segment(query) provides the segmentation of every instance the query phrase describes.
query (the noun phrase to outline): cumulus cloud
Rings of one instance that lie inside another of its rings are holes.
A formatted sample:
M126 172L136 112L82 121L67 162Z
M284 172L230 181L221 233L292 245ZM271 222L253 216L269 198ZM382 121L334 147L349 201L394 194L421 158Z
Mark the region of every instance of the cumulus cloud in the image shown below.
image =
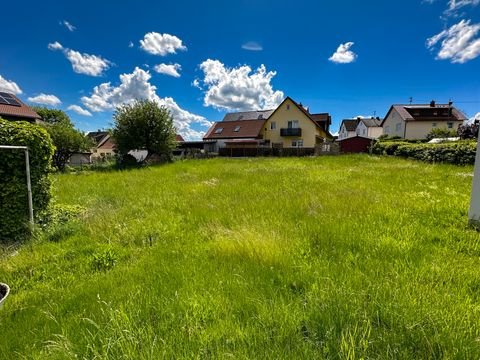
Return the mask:
M28 98L28 101L33 103L45 105L56 106L60 104L61 104L61 100L57 97L54 95L41 93L37 96Z
M275 71L267 71L263 64L253 72L249 65L244 65L232 68L226 67L221 61L208 59L199 65L204 74L204 78L200 81L194 81L193 86L204 88L205 92L204 97L204 106L212 106L218 109L235 110L269 109L274 108L280 104L284 97L284 93L278 90L274 91L271 82L276 73Z
M449 0L448 3L448 7L446 11L446 14L453 14L457 12L458 10L468 6L476 6L480 4L480 0Z
M263 49L263 48L258 42L252 41L250 41L242 45L242 49L250 51L262 51Z
M76 29L76 27L72 24L66 20L63 20L60 24L64 26L71 32L75 31Z
M181 65L177 63L173 64L166 64L162 63L155 66L154 69L156 72L178 78L180 75L179 71L181 70Z
M331 61L335 63L343 63L341 64L351 63L355 61L357 57L357 54L356 54L352 51L350 49L354 44L354 42L346 42L348 43L340 44L336 51L329 59Z
M78 105L71 105L66 109L72 111L73 111L78 114L84 116L92 116L92 113Z
M480 38L477 36L480 30L480 24L471 24L471 20L462 20L457 24L456 24L434 36L428 39L427 40L426 47L432 50L438 50L437 59L442 60L449 60L453 63L464 63L477 57L480 55ZM440 42L439 50L437 46Z
M120 75L120 85L114 86L109 82L100 84L94 88L92 94L81 98L83 105L93 112L108 111L114 110L116 107L125 103L130 103L137 99L143 99L154 100L159 104L167 107L171 111L178 133L187 139L200 139L204 132L192 129L192 125L207 128L213 124L203 117L189 112L183 109L170 97L160 98L156 93L156 86L150 83L151 74L143 69L136 67L133 72Z
M175 54L177 50L184 51L188 49L183 45L182 40L177 37L173 35L167 34L162 34L154 32L150 32L144 35L144 39L140 41L141 48L145 51L151 54L156 55L164 56L168 54Z
M110 61L96 55L92 55L84 53L79 52L68 48L64 48L59 42L56 42L48 44L48 49L54 51L58 50L62 51L65 56L70 62L72 65L73 70L77 73L83 74L91 76L101 76L112 64Z
M2 91L15 94L22 94L22 90L20 88L14 81L8 80L4 78L0 75L0 91Z

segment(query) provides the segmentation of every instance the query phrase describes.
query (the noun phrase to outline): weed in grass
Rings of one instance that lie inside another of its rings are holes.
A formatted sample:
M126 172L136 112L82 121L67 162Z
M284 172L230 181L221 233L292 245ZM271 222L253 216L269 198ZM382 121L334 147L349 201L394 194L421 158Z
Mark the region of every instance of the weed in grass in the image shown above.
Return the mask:
M109 248L95 253L94 253L91 260L92 268L96 271L107 271L111 269L116 265L117 261L117 254L113 249Z

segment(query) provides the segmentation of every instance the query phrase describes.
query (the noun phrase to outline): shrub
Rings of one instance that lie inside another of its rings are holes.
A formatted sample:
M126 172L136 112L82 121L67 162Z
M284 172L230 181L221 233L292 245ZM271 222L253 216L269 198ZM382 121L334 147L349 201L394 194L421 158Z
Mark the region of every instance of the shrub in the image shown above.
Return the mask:
M19 150L1 150L0 163L0 241L11 241L23 239L29 235L28 216L28 203L26 181L25 159L24 152ZM12 122L0 119L0 145L28 146L29 151L33 206L36 215L47 209L51 195L51 183L48 175L50 168L51 160L54 150L51 139L47 132L39 126L21 121Z
M431 132L427 135L426 139L429 141L433 139L440 139L453 138L458 136L457 131L452 129L444 128L435 128L431 130Z
M434 163L447 163L459 165L474 164L476 153L476 147L477 145L475 141L464 141L444 143L435 144L419 143L415 144L404 142L383 142L379 141L372 146L371 151L373 154L386 155L392 155L404 157Z

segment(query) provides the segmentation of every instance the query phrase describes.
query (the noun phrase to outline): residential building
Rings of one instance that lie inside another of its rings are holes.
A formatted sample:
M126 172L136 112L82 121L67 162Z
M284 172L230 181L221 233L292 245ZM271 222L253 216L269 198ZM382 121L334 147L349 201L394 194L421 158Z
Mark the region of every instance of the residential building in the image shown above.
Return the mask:
M360 118L357 125L355 133L356 133L356 136L371 138L375 139L380 137L383 133L383 129L381 126L382 119L378 118L370 117L372 118Z
M226 114L222 121L214 123L203 138L206 143L205 150L217 153L220 148L229 147L245 147L254 148L259 147L292 148L312 148L326 140L332 139L329 129L331 118L328 113L311 114L303 105L297 103L288 96L276 109L239 112Z
M33 109L26 105L18 98L13 94L8 93L4 92L0 92L0 117L6 120L15 121L27 121L33 123L42 123L41 118Z
M392 105L381 124L383 128L383 134L392 137L398 137L408 139L425 139L432 130L438 128L442 128L456 130L467 118L461 111L454 107L452 101L448 104L437 104L434 100L429 104Z
M105 131L98 131L96 132L90 132L86 135L94 142L94 146L91 150L92 154L92 160L99 160L114 156L115 154L115 144L113 139L109 133Z
M359 121L358 117L357 119L344 119L341 124L338 136L338 140L342 140L348 138L356 136L356 131Z

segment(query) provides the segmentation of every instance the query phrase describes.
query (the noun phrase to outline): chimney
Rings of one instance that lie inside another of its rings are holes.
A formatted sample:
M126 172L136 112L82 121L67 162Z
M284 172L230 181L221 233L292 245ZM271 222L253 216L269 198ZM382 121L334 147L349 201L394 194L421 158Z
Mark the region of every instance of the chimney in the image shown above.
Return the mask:
M435 100L432 100L430 104L430 108L431 106L432 108L436 106L436 104Z

